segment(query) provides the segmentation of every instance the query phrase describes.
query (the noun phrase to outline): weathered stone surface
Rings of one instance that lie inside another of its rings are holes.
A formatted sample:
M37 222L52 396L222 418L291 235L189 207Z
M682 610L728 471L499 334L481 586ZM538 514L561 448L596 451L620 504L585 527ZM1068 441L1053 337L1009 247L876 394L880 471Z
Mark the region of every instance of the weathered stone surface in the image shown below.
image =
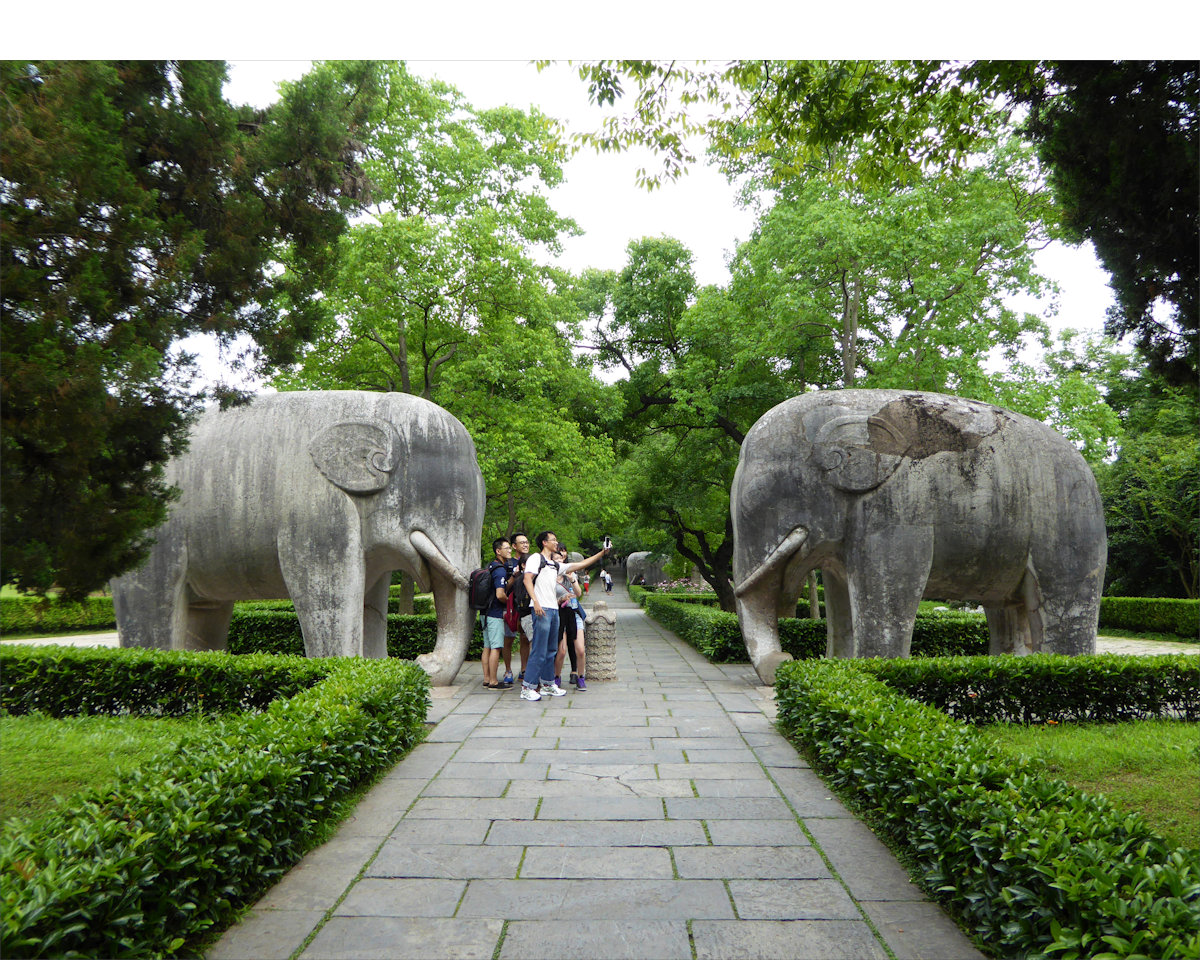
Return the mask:
M861 915L856 905L839 883L832 879L780 879L774 880L730 879L729 888L740 918L746 920L861 920Z
M549 921L515 921L509 924L499 960L691 960L691 948L685 921L667 921L587 920L570 922L566 934L561 918Z
M692 925L697 960L796 960L800 958L826 958L842 960L885 960L887 953L864 921L799 920L789 921L754 920L726 921L697 920Z
M592 605L584 626L587 677L588 681L608 681L617 679L616 619L605 600L596 600Z
M928 901L878 901L862 903L863 908L898 960L984 960L984 956L946 914L935 904Z
M394 960L398 958L454 958L458 960L491 960L498 942L503 924L499 919L408 918L394 917L348 917L334 916L321 930L301 956L301 960Z
M647 551L638 551L627 555L625 566L626 580L627 584L646 585L652 586L666 581L667 577L662 569L665 558L651 560L651 554Z
M667 920L682 917L733 918L733 910L723 884L716 880L547 880L530 879L511 881L482 881L471 883L458 911L457 917L505 917L511 919L607 919L611 918Z
M1051 652L1072 654L1093 653L1106 558L1104 515L1092 471L1070 443L1046 425L995 406L938 394L881 390L828 390L793 398L765 413L746 435L730 495L735 541L734 572L739 620L751 660L763 682L772 683L776 666L788 657L779 646L777 614L792 607L811 569L823 570L830 656L908 656L918 603L923 597L975 602L987 611L993 653Z
M111 582L121 645L178 649L224 649L235 600L292 598L309 656L386 656L386 617L390 572L399 568L432 589L439 619L435 650L419 659L436 684L451 684L462 664L472 632L465 577L478 564L485 491L472 439L458 420L437 405L410 394L349 391L312 391L259 396L246 406L205 412L193 428L188 449L167 465L167 481L182 491L145 565Z
M325 909L311 911L256 909L241 919L237 925L226 932L205 954L205 960L287 960L303 942L324 917Z

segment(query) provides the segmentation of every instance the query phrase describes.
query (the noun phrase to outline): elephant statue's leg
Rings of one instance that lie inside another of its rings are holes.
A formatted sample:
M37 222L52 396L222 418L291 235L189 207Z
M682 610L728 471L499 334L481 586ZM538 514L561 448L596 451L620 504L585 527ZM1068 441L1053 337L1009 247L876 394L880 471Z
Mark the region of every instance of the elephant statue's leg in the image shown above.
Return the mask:
M736 605L739 623L748 654L757 674L764 684L773 685L777 667L781 663L793 659L791 655L782 651L779 636L778 618L779 596L779 584L771 577L764 577L750 589L737 596Z
M346 534L341 541L332 543L315 531L311 535L304 528L293 528L280 537L280 568L297 614L303 635L306 655L310 657L359 656L363 654L363 612L365 593L365 566L356 517L352 513L341 528Z
M216 651L228 649L228 632L234 606L233 601L212 601L196 599L187 604L187 625L183 648L191 650Z
M473 611L469 608L469 600L466 590L451 577L437 569L431 569L433 599L437 615L437 638L433 652L419 655L417 662L430 676L432 685L443 686L452 684L465 659L474 623Z
M363 656L371 658L385 658L387 654L387 618L391 572L382 573L365 593L363 609Z
M855 646L849 593L847 581L843 571L827 566L822 568L822 578L824 586L827 629L827 647L826 656L830 658L846 658L855 656Z
M912 634L920 602L928 581L933 557L933 540L931 532L909 528L905 536L897 537L897 531L871 532L856 543L846 562L855 655L859 657L906 657L910 655Z
M989 643L989 655L1005 654L1024 655L1031 653L1034 648L1028 609L1024 604L985 609L990 638Z
M1070 545L1051 549L1048 545L1039 543L1032 554L1026 576L1039 601L1030 618L1036 618L1035 634L1040 627L1040 645L1035 644L1034 650L1067 655L1094 654L1107 551L1103 539L1070 527L1071 519L1063 519L1064 529L1059 532L1058 539ZM1068 506L1063 512L1069 514L1073 510Z
M121 646L161 649L187 649L188 626L186 572L186 551L179 538L168 533L161 535L143 566L116 578L112 584L114 607Z

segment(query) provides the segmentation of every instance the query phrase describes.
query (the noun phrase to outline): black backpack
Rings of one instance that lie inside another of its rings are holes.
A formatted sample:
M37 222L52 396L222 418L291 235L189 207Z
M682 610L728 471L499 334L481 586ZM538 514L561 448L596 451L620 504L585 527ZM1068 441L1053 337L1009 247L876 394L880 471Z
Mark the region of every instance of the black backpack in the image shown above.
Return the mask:
M477 568L470 573L468 580L469 605L471 609L479 611L486 611L495 598L495 590L492 584L492 571L500 562L493 561L487 567Z
M509 583L512 587L507 591L515 606L519 612L524 613L531 604L530 598L524 584L524 560L514 564L510 574ZM512 581L515 576L515 582Z

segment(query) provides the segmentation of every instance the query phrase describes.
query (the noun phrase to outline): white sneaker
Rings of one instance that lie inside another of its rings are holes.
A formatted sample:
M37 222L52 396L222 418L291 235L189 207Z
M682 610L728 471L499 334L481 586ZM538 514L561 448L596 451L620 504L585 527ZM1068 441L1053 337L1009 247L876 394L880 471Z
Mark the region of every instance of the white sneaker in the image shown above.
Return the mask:
M555 683L543 684L539 688L539 694L557 697L564 696L567 692Z
M521 699L531 701L537 701L541 699L541 695L538 690L527 686L523 686L520 696Z

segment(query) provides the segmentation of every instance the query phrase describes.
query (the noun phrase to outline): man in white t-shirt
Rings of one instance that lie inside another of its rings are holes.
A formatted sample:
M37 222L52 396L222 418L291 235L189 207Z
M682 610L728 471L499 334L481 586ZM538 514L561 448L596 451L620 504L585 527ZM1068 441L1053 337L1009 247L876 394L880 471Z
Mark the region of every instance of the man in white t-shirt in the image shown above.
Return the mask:
M529 556L524 567L525 586L531 598L533 617L533 625L529 658L522 683L521 699L533 701L540 700L543 695L561 696L566 693L554 680L554 663L558 645L559 630L559 610L555 587L558 576L589 567L603 557L608 551L604 549L580 563L558 564L552 558L558 546L557 536L548 530L537 535L536 542L540 552Z

